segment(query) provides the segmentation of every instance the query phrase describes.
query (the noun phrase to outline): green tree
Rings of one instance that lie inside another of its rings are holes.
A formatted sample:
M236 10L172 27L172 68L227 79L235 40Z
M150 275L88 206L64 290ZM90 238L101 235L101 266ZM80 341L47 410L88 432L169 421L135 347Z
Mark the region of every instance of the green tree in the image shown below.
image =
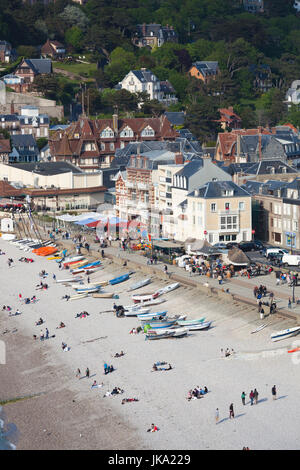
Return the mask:
M44 137L40 137L42 138L38 138L36 141L39 151L40 150L45 146L47 145L48 141L48 139Z
M79 51L83 48L84 42L84 36L83 32L80 28L76 26L73 26L67 30L65 34L65 39L67 44L73 47L75 51Z

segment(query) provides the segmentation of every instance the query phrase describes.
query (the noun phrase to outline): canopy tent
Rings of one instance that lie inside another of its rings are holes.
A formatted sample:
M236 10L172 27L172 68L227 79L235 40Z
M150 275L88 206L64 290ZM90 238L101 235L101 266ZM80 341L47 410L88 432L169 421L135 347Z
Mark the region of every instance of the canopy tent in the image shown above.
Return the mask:
M187 244L187 240L186 239L185 246L187 251L208 256L211 255L215 255L220 254L220 251L218 250L209 243L206 239L202 240L193 239L195 241Z
M82 225L80 226L87 225L90 223L99 223L99 219L97 220L96 220L93 218L89 218L81 220L80 220L74 223L77 225Z
M163 250L175 251L176 250L181 250L184 248L184 244L182 243L170 242L172 241L166 240L157 240L153 239L152 241L153 247Z
M117 217L113 216L102 216L101 219L100 219L96 221L91 221L88 223L84 225L86 225L91 228L97 227L99 223L104 226L110 224L110 225L126 227L126 229L128 225L128 221L127 220L123 220Z

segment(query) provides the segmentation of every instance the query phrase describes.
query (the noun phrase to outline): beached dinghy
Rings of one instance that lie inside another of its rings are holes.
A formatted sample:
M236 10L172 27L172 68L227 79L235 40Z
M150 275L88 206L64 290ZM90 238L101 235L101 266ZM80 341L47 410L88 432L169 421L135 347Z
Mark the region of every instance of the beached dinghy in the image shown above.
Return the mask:
M268 323L264 324L263 324L257 327L255 330L251 331L251 334L257 333L258 332L265 328L268 324Z
M150 309L151 308L146 308L132 309L126 310L126 306L125 309L124 315L127 317L135 317L139 314L149 313Z
M84 256L78 255L76 256L71 256L64 259L64 263L74 262L79 261L84 259Z
M115 293L96 293L91 297L96 298L113 298L114 294Z
M271 336L271 340L274 341L278 341L287 338L297 335L300 331L300 326L299 326L292 328L283 330L272 334Z
M70 297L69 300L78 300L83 298L88 297L88 293L81 293Z
M174 320L151 320L146 324L150 325L151 329L163 329L170 328L175 325L176 321Z
M142 313L137 313L137 318L142 321L149 321L160 318L161 317L165 317L167 313L167 311L160 311L162 312Z
M182 337L187 335L188 333L188 329L186 328L180 328L176 329L164 329L160 330L154 329L148 330L146 334L145 333L146 339L158 339L172 337Z
M168 293L174 290L180 286L180 284L181 283L177 282L166 286L156 291L155 294L156 296L160 296L164 294Z
M101 288L100 284L96 283L92 284L73 284L71 287L76 290L88 289L95 288L99 289Z
M75 282L79 282L83 280L82 276L80 276L76 278L70 278L66 279L56 280L57 283L64 283Z
M205 319L205 317L200 318L202 319L196 319L178 320L178 324L185 327L194 326L203 323Z
M132 300L136 303L143 303L151 301L159 296L159 294L153 293L145 293L141 294L136 294L132 295Z
M166 301L165 299L152 299L147 301L141 302L135 305L138 305L142 307L147 306L151 306L160 304Z
M81 293L95 293L99 291L99 287L89 287L91 288L76 289L76 291L78 294Z
M147 285L151 282L151 278L148 278L144 279L134 284L130 287L128 291L131 291L136 290Z
M111 280L109 280L109 284L113 285L118 284L125 281L129 279L130 273L126 273L128 274L125 274L121 276L115 278Z

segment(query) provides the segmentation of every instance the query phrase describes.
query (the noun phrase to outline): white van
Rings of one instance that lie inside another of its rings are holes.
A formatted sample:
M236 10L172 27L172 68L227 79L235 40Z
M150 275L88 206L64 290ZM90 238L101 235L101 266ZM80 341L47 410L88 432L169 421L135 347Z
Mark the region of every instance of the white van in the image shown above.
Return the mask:
M284 254L282 258L282 263L284 267L284 265L293 266L300 266L300 255L296 255Z
M274 253L278 253L283 255L288 254L288 251L285 249L280 248L276 248L272 247L274 248L268 248L265 253L265 257L269 258L268 257L269 255Z

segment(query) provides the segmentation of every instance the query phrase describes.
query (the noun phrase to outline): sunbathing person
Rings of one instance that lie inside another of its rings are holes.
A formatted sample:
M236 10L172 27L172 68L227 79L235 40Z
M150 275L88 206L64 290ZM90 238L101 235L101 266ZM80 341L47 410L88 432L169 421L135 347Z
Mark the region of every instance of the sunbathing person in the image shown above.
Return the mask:
M65 326L66 325L62 322L60 322L60 324L56 329L64 328Z
M121 403L122 405L128 402L137 402L140 400L136 398L124 398Z
M35 326L38 326L44 323L44 321L41 317L35 324L37 325Z
M126 354L122 351L119 353L114 353L116 354L112 357L118 358L123 356Z

